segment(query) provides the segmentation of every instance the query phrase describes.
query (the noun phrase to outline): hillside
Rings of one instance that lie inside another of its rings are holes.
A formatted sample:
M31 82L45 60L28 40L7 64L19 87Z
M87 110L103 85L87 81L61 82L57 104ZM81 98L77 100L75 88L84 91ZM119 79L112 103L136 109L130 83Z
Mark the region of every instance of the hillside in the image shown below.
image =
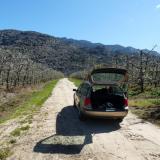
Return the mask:
M139 50L131 47L125 47L118 45L105 45L97 43L92 43L88 41L80 40L76 40L64 38L59 38L36 32L30 31L5 30L0 30L0 48L8 49L14 52L19 52L24 55L28 55L32 60L39 63L46 64L50 67L56 70L61 71L64 73L71 73L88 67L94 64L100 63L104 63L111 64L113 56L129 55L130 56L138 54ZM153 55L157 54L156 52L152 52Z
M159 160L160 154L159 152L160 148L158 144L160 140L159 136L160 130L149 122L145 123L145 120L160 125L160 57L157 52L145 50L141 50L130 47L125 47L118 45L105 45L97 43L93 43L83 40L78 40L63 38L59 38L35 32L29 31L4 30L0 32L0 140L0 159L21 159L25 160L34 159L67 159L94 159L100 157L105 160L107 156L112 159L132 157L134 152L134 158L147 159L145 158ZM119 87L127 93L127 85L129 89L128 91L130 111L128 115L121 124L111 120L104 122L100 120L81 122L78 118L78 113L73 106L73 89L81 83L84 76L90 67L101 67L105 64L114 67L122 67L127 69L129 74L129 83L125 84L118 83ZM111 139L110 143L104 143L104 139ZM118 152L111 146L117 144ZM70 78L59 79L64 77L63 72ZM139 116L141 119L131 113L132 112ZM85 154L82 153L85 146ZM148 130L150 130L150 135L148 135ZM119 140L115 144L115 139ZM108 151L103 154L104 150ZM98 146L95 156L94 154ZM150 146L146 148L143 146Z

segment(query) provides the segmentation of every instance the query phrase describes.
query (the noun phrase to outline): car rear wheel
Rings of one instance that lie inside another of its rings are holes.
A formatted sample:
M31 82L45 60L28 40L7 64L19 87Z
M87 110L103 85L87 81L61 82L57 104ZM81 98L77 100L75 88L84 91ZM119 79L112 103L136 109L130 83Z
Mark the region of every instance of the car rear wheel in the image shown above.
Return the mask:
M114 120L118 123L121 123L123 120L123 118L121 118Z

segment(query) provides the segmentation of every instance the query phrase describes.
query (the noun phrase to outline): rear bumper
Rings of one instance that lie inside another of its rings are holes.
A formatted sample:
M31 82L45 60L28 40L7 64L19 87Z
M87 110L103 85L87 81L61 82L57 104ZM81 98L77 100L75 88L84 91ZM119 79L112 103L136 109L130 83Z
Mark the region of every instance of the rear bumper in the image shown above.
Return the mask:
M83 110L83 113L88 116L96 117L109 118L118 119L119 118L123 118L128 114L128 110L122 111L109 111L111 112L105 111L93 111Z

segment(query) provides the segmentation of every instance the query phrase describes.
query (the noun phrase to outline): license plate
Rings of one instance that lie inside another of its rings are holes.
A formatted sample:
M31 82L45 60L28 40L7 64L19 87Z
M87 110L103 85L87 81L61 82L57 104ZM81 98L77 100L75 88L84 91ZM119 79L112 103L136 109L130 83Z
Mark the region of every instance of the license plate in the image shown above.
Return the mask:
M115 108L106 108L106 111L115 111Z

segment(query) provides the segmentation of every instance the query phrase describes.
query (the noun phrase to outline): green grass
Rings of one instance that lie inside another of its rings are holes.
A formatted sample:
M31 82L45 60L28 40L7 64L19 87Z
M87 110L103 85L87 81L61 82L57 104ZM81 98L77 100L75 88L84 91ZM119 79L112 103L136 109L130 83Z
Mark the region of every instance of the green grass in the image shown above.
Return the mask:
M129 100L129 104L131 112L135 114L139 117L147 121L149 121L160 126L160 100L156 95L154 98L150 98L140 97L142 98L138 97L138 98L135 97ZM143 94L145 94L144 92Z
M17 128L10 133L11 135L16 137L19 136L20 136L22 130L23 131L28 130L30 128L29 125L23 127Z
M160 99L156 98L158 99L130 99L129 102L129 106L133 106L146 107L151 106L160 105Z
M20 136L21 132L21 129L19 128L17 128L11 132L10 135L17 137Z
M130 107L131 112L135 114L141 118L145 120L149 121L156 124L160 126L160 106L151 106L145 107L147 106L143 107L136 106L134 107Z
M22 131L29 130L30 126L29 125L25 125L27 126L24 126L20 128Z
M142 93L140 93L138 88L134 87L129 88L129 104L131 112L135 114L139 117L143 119L159 125L160 125L160 87L155 88L150 86L146 86L144 92Z
M30 126L28 125L24 126L23 126L19 128L17 128L10 133L11 135L16 137L20 136L22 131L24 131L29 130Z
M16 139L12 139L8 142L11 144L15 144L16 143Z
M5 117L0 118L0 123L2 123L10 119L12 119L20 116L27 115L32 115L34 112L39 110L39 109L45 101L51 94L52 90L56 84L58 80L55 80L48 82L41 90L32 92L31 94L30 92L30 96L29 94L26 99L21 105L14 107L14 109L12 109L12 112L7 113Z
M74 83L77 88L80 84L81 84L83 80L81 79L69 78L70 81Z
M0 149L0 160L4 160L8 157L11 156L12 153L11 152L9 148L2 148L4 149Z
M155 98L159 97L160 99L160 87L155 88L153 87L149 87L151 86L147 87L146 87L143 93L140 93L140 91L137 87L133 87L129 88L129 97L138 98Z

